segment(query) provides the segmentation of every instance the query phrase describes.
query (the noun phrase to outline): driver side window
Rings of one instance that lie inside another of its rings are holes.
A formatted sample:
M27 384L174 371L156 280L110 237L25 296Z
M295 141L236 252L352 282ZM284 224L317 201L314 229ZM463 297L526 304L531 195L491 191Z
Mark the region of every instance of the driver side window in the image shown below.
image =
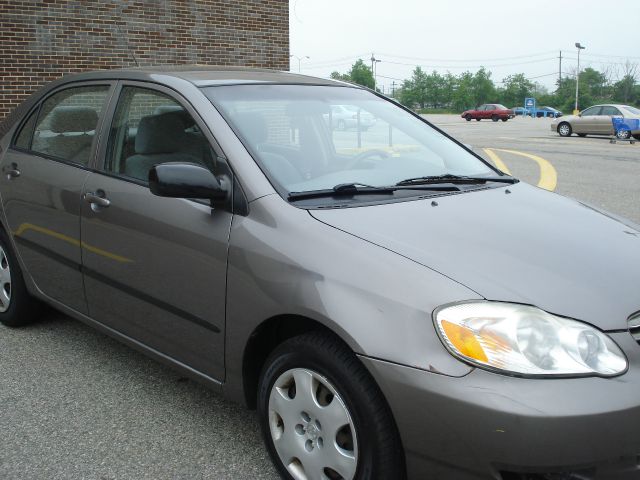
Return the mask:
M591 116L600 115L601 107L597 106L595 107L591 107L585 110L582 114L582 116Z
M144 182L148 182L148 172L155 165L167 162L187 162L200 164L213 170L214 162L211 148L192 116L174 98L154 90L137 87L123 87L116 109L110 132L104 169L109 172Z

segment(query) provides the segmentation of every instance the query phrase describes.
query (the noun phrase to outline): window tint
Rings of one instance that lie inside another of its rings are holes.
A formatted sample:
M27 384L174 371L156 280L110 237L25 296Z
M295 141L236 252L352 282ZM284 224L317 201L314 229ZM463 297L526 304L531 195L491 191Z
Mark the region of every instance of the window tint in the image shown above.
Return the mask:
M594 106L587 109L583 111L582 116L587 116L600 115L600 110L601 112L602 107L598 106Z
M601 115L615 116L619 116L622 115L620 111L615 107L611 106L603 106L602 109Z
M16 137L14 145L19 148L26 149L30 149L34 128L36 122L38 110L37 107L22 126L20 131Z
M59 92L48 98L42 105L36 126L31 149L36 152L41 153L72 162L85 165L89 162L91 150L99 117L106 101L109 86L87 86L67 89Z
M493 105L488 105L486 108L487 111L492 111L496 109L497 108Z
M172 97L153 90L136 87L124 87L119 99L110 132L104 169L110 172L148 182L148 171L155 165L167 162L185 162L198 163L214 170L214 156L206 139L190 114Z

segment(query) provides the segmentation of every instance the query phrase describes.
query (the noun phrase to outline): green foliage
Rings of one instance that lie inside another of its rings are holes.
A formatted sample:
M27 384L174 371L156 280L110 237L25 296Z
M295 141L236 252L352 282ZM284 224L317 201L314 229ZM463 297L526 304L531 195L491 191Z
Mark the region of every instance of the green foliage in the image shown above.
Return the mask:
M352 66L348 73L344 74L335 71L331 73L330 77L337 80L352 82L372 89L374 88L374 78L370 67L366 65L362 59L358 59Z
M494 83L491 72L483 67L474 73L468 71L455 75L448 72L443 75L434 70L429 74L418 66L412 72L411 78L404 80L395 93L395 98L404 105L422 111L450 111L461 112L484 103L501 103L508 107L522 106L526 97L535 97L539 106L552 106L568 113L574 109L576 84L575 77L566 76L558 82L555 92L551 93L541 85L526 78L524 73L513 74L505 78L497 88ZM609 81L606 74L589 67L580 72L579 108L584 109L593 104L615 102L636 105L640 105L640 84L638 84L637 67L633 65L627 65L627 70L622 78L613 84ZM331 78L348 81L373 88L374 81L371 69L360 58L347 73L332 72Z
M507 76L503 81L503 87L500 91L500 95L501 103L508 107L519 106L523 104L525 98L534 96L534 91L535 85L524 76L523 72L518 74Z

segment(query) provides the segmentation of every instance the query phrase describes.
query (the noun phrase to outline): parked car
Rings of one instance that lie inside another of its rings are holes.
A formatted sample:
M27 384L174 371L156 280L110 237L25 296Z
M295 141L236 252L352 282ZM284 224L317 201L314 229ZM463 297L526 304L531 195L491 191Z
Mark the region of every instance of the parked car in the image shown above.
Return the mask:
M551 124L551 130L558 133L560 136L569 137L574 133L581 137L585 137L587 134L598 135L607 135L611 136L615 133L620 138L629 138L632 134L635 139L640 139L640 130L622 130L614 133L612 117L622 117L626 119L640 119L640 109L632 106L617 104L593 105L577 115L562 116L560 120L556 119Z
M361 130L365 131L375 124L375 117L367 111L348 105L333 105L330 114L325 114L324 117L327 124L331 124L333 129L341 130L345 130L359 127Z
M523 107L512 107L511 109L515 117L516 116L521 115L521 116L525 114L527 110Z
M461 116L468 121L474 119L478 121L485 119L490 119L495 122L499 120L505 122L509 119L514 118L515 115L513 111L499 104L483 104L475 109L464 111Z
M536 110L536 115L538 118L543 117L548 117L557 118L562 116L563 114L562 112L552 107L547 106L543 106Z
M640 226L577 201L531 186L503 173L417 115L369 90L335 81L263 70L162 67L74 74L47 85L17 108L0 128L0 323L17 328L37 318L43 302L136 348L256 411L266 446L280 474L286 479L463 479L637 478L640 445L640 296ZM355 131L333 136L322 119L336 105L348 105L374 114L385 136L361 136Z

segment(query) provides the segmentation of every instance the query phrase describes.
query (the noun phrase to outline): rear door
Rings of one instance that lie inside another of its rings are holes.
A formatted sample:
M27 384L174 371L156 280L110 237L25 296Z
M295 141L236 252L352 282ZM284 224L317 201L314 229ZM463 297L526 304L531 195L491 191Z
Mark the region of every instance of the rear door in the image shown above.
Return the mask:
M108 82L89 82L62 87L52 92L33 108L17 131L17 135L3 160L0 186L6 219L18 252L29 275L44 294L81 313L87 313L81 270L80 212L82 187L88 175L98 140L96 133L113 85Z
M623 117L622 113L617 107L613 106L603 106L598 124L599 133L606 135L613 135L614 132L612 119L615 117Z
M148 171L155 164L174 161L201 163L218 174L227 173L226 164L219 159L221 152L193 109L171 90L150 84L125 82L121 87L106 141L98 156L104 160L99 170L91 174L85 183L82 211L82 240L96 248L83 250L83 269L89 312L94 319L158 352L162 353L215 379L223 379L224 332L227 250L232 214L224 209L214 209L206 202L153 196L148 187Z

